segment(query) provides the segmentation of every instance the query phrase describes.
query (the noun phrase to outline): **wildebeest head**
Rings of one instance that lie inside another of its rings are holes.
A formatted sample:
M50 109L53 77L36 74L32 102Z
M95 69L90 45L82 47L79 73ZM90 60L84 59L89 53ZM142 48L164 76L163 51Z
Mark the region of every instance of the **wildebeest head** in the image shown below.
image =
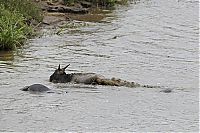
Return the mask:
M70 82L71 78L70 79L70 75L65 73L65 70L70 64L63 68L60 68L60 64L59 63L58 69L56 69L54 73L50 76L50 82L59 83L61 83Z

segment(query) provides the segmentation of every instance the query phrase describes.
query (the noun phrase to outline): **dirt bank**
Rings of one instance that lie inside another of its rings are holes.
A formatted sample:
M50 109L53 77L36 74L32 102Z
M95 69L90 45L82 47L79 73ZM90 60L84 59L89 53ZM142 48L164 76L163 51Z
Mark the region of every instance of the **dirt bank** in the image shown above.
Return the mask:
M90 2L82 1L76 3L70 4L72 5L67 5L61 0L56 0L54 3L52 0L52 2L45 0L34 0L40 7L43 11L44 17L42 23L43 26L61 26L67 22L73 21L74 20L90 22L98 22L102 20L105 16L105 13L109 11L102 10L91 3Z

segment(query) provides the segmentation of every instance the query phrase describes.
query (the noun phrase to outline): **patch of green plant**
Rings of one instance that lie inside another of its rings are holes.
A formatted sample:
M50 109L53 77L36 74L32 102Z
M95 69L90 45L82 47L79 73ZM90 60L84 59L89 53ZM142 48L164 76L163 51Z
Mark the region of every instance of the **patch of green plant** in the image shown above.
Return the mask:
M17 11L11 11L7 9L6 9L4 5L0 5L0 50L13 50L17 48L15 47L21 46L27 38L27 36L31 35L33 31L33 29L25 23L25 18L22 14Z
M4 5L5 9L7 9L11 11L16 11L22 14L27 20L27 21L36 20L38 22L42 21L43 17L41 10L36 4L37 3L34 3L30 0L0 0L0 4Z
M32 0L0 0L0 50L12 50L17 49L15 48L24 44L27 38L28 38L34 34L32 24L32 22L41 22L43 18L42 12L40 8L34 3L33 4Z
M69 5L73 5L75 2L75 0L63 0L64 4Z

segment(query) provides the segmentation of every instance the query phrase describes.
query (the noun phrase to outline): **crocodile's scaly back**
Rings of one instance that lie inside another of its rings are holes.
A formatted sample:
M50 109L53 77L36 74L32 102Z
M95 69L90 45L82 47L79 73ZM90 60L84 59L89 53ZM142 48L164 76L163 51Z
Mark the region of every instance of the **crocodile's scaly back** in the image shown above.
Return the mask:
M111 78L113 79L97 79L97 84L103 85L118 86L135 87L139 87L140 85L140 84L133 82L131 82L119 79Z

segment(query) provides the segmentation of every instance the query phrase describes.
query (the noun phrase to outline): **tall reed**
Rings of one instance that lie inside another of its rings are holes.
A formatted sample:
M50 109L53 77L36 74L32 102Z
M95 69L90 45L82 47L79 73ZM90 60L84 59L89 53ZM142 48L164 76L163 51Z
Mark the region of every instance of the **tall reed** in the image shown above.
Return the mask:
M13 50L17 47L23 44L29 34L30 35L32 32L32 28L25 23L24 24L25 19L22 14L21 14L16 11L14 11L12 12L6 9L5 8L2 4L0 7L0 50Z
M35 20L39 22L40 20L41 22L43 18L41 10L36 3L32 2L32 0L0 0L0 4L4 5L4 7L8 10L12 11L16 11L22 14L25 18L25 19L30 20L34 19Z
M33 35L33 29L31 23L33 21L34 21L38 22L42 20L42 14L39 8L33 3L29 0L0 0L0 50L13 50L22 45L25 43L26 39Z

